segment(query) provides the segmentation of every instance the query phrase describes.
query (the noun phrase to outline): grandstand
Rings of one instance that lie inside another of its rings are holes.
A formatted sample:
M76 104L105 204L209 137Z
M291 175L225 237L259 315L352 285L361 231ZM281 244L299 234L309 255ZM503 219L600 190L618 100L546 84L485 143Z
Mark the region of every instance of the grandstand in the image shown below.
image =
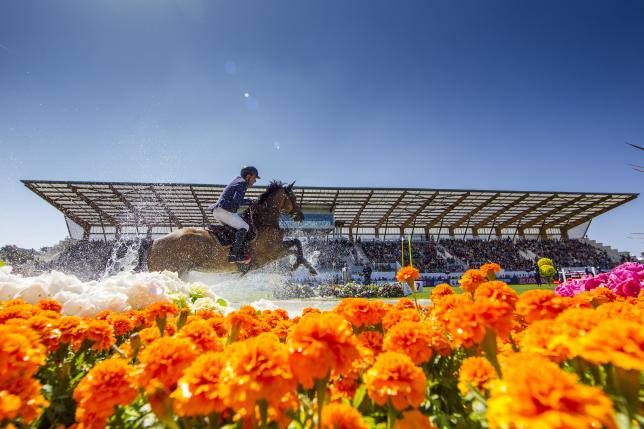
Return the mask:
M281 225L295 233L318 237L309 241L318 249L324 248L320 240L333 242L332 251L320 255L320 263L327 267L336 264L335 255L358 264L372 263L376 268L386 268L400 259L399 237L408 236L413 238L418 265L426 271L437 272L458 271L485 261L496 260L509 270L530 270L537 256L556 254L558 259L569 264L606 266L616 262L590 244L576 239L583 238L592 219L636 198L639 194L625 193L601 193L481 190L369 188L298 186L294 189L305 215L304 222L283 221ZM168 183L141 183L23 180L24 185L60 211L64 215L71 238L109 241L144 236L155 238L178 228L189 226L201 227L214 221L206 207L218 197L225 185ZM258 186L248 189L247 197L256 199L266 188ZM360 243L354 249L352 242Z

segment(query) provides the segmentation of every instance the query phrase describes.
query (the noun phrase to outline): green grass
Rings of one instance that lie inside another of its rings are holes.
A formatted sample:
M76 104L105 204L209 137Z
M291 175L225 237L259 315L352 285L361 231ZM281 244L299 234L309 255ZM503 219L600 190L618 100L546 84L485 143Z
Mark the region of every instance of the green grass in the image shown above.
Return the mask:
M542 285L540 286L536 284L512 284L508 285L515 290L519 295L526 291L535 289L550 290L554 290L557 285ZM417 299L430 299L431 290L434 288L424 288L424 291L417 294ZM458 293L462 293L461 287L454 287L454 290Z

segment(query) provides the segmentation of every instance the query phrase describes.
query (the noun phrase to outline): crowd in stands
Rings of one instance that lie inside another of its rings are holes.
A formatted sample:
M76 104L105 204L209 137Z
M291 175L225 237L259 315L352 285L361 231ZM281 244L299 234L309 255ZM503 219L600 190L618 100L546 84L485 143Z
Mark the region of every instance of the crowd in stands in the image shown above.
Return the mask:
M450 254L464 262L468 268L475 268L487 262L495 262L500 264L505 270L512 271L523 271L532 269L534 262L522 256L519 248L510 238L504 239L485 240L477 239L464 240L460 239L441 239L440 243Z
M357 253L353 242L346 239L342 239L314 238L310 237L304 240L304 245L306 253L318 252L317 261L317 266L322 269L340 269L346 263L347 259L357 260Z
M523 249L530 250L539 257L547 257L555 261L558 266L569 267L580 267L591 266L603 269L607 269L611 268L615 265L609 257L606 251L597 248L588 243L578 240L531 240L523 239L517 241L517 246Z

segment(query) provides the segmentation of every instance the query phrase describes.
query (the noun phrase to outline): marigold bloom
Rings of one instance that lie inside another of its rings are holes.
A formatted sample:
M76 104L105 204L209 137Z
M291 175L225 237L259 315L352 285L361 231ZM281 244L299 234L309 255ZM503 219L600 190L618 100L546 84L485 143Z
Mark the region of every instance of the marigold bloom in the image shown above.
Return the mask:
M477 300L486 299L492 301L496 301L506 303L510 305L514 309L519 297L515 290L510 287L504 282L496 280L482 283L474 292L474 299Z
M10 383L14 378L30 377L37 372L40 366L44 363L46 358L45 349L39 341L39 335L31 329L23 326L5 325L0 325L0 384Z
M211 352L200 356L184 373L177 383L177 389L170 395L174 400L174 405L176 413L180 416L206 416L212 413L221 413L226 408L223 399L220 395L219 384L220 373L226 364L226 354Z
M241 340L257 336L262 333L270 331L270 327L259 318L253 307L249 306L244 306L239 310L233 312L226 316L226 322L227 330L234 336L236 340Z
M445 344L447 340L428 323L420 322L401 322L390 329L386 334L383 345L383 350L399 352L408 355L414 363L418 364L429 361L432 357L434 343L442 340Z
M110 317L108 321L112 326L115 335L119 337L127 334L131 332L134 328L134 323L131 318L126 315L119 314L115 314Z
M56 301L55 300L51 300L47 299L49 300L41 300L36 306L42 310L46 310L53 311L57 313L60 313L62 309L62 305Z
M364 331L357 336L357 338L361 344L373 351L375 353L379 353L382 351L384 338L380 332L376 331Z
M596 364L610 363L618 367L629 370L644 371L644 330L642 324L626 320L614 320L605 320L600 323L586 335L578 339L575 349L578 354L585 359Z
M88 322L85 332L85 340L92 342L92 349L100 351L101 350L108 350L116 342L112 327L107 321L99 320L92 320Z
M410 410L402 414L402 418L395 421L394 425L394 429L438 429L430 422L429 417L423 414L418 410Z
M368 427L364 422L361 414L354 408L348 405L341 403L333 403L323 407L321 420L322 422L321 427L325 429L367 429Z
M58 347L60 332L57 328L58 320L37 315L31 318L27 321L27 325L40 334L40 342L50 351L55 351Z
M419 280L420 276L419 270L411 266L402 267L397 273L396 276L397 281L402 282L406 282L409 280Z
M148 323L150 324L154 323L156 319L163 319L168 317L168 315L178 315L178 310L175 304L170 302L157 302L150 305L144 309L144 313Z
M506 339L509 337L513 324L513 307L508 303L500 301L493 301L486 299L479 299L476 302L480 308L482 318L485 320L485 325L490 329L494 330L496 334L499 338Z
M462 346L468 348L483 341L486 331L486 320L484 315L485 307L479 302L467 302L452 309L447 315L447 322L446 326L448 331L451 336L453 345L456 347Z
M20 397L9 392L5 390L0 390L0 421L9 420L13 420L17 416L19 411L21 407L21 401Z
M479 270L483 275L484 276L489 279L492 273L493 274L501 271L501 267L499 264L495 263L487 263L482 265L479 269ZM494 279L494 277L491 278Z
M433 302L442 298L446 296L455 294L454 290L449 284L445 283L441 283L433 288L431 292L431 299Z
M433 308L433 318L443 323L447 323L450 314L453 309L458 308L462 306L467 305L473 301L470 298L467 294L455 294L453 295L446 295L436 302Z
M42 413L43 409L49 405L49 402L42 396L41 391L42 387L38 380L30 377L19 377L10 382L3 380L3 386L0 387L0 405L1 407L3 393L7 395L7 400L5 412L11 414L15 409L17 398L20 402L17 412L17 416L25 423L31 423ZM1 416L4 410L0 410Z
M42 310L36 307L29 304L17 304L15 305L7 305L3 308L0 309L0 324L5 323L9 320L14 319L28 319L37 314Z
M399 299L399 300L394 307L396 309L415 309L416 307L415 303L411 300L408 298L403 297Z
M332 371L343 373L351 368L352 361L358 357L357 343L350 324L342 317L333 313L325 313L318 315L311 315L304 318L295 326L287 343L290 352L289 361L297 380L306 388L312 388L315 380L322 380Z
M75 316L64 316L58 321L57 328L60 332L60 343L68 344L72 345L77 350L84 338L86 326L81 320L81 319Z
M613 302L617 300L617 295L610 289L604 286L600 286L591 290L590 293L593 299L593 302L597 305L606 304L604 303Z
M108 359L96 364L80 382L74 391L73 397L77 404L76 417L77 421L87 424L98 425L102 424L113 414L115 406L130 404L137 396L135 369L122 359Z
M403 309L392 309L383 317L382 322L383 327L386 331L390 329L397 324L404 321L413 321L418 322L422 321L420 313L416 309L410 308L405 308Z
M373 301L363 298L344 298L341 302L333 311L341 315L355 327L358 328L380 324L384 315L387 313L387 309L381 301Z
M526 358L522 353L510 357L503 369L504 380L496 380L492 384L487 414L490 429L503 428L542 428L565 429L570 428L589 429L603 426L610 429L615 428L613 404L603 391L597 388L579 384L577 376L562 370L555 364L545 359L532 356Z
M466 395L470 390L468 384L481 391L489 390L490 382L498 377L496 371L488 359L481 357L470 357L465 359L464 359L459 370L458 385L461 394Z
M286 348L274 334L266 333L244 341L235 343L228 349L228 363L222 371L219 384L220 396L225 401L226 405L234 409L253 410L258 401L266 401L269 406L279 406L282 397L295 388L295 384L288 360L288 353Z
M158 382L169 391L173 390L176 382L181 376L186 368L191 365L196 358L198 354L194 345L189 339L179 338L163 337L144 348L140 355L140 361L142 365L142 370L138 380L139 386L144 387L147 389L153 380Z
M209 322L200 319L196 319L186 324L179 332L176 336L176 338L186 338L192 341L200 352L210 352L223 351L224 346L217 336L215 330L207 323Z
M564 299L551 290L541 290L537 289L527 291L520 296L516 308L516 312L525 318L528 323L538 320L549 319L554 319L556 316L567 308Z
M383 405L389 400L396 409L403 410L409 406L417 407L425 400L426 378L421 368L415 365L409 356L395 352L384 352L377 357L374 366L365 373L364 380L369 397L379 405Z
M319 309L310 307L307 307L302 310L302 317L309 314L321 314L321 312Z
M529 325L517 338L521 351L536 354L549 359L555 362L560 363L568 357L569 352L566 344L558 341L559 327L551 320L539 320Z
M478 270L470 269L465 272L459 281L461 288L465 291L472 293L476 290L478 286L488 280L486 276L482 272Z

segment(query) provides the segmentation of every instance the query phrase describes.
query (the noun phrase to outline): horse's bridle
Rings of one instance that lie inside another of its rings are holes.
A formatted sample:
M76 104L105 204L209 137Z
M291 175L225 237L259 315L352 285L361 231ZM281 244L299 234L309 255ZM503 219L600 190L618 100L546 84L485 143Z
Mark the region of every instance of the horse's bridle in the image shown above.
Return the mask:
M301 214L303 220L303 214L301 210L301 209L297 203L295 195L290 187L286 189L287 196L289 199L293 208L291 212L288 213L288 215L294 218L298 215Z

